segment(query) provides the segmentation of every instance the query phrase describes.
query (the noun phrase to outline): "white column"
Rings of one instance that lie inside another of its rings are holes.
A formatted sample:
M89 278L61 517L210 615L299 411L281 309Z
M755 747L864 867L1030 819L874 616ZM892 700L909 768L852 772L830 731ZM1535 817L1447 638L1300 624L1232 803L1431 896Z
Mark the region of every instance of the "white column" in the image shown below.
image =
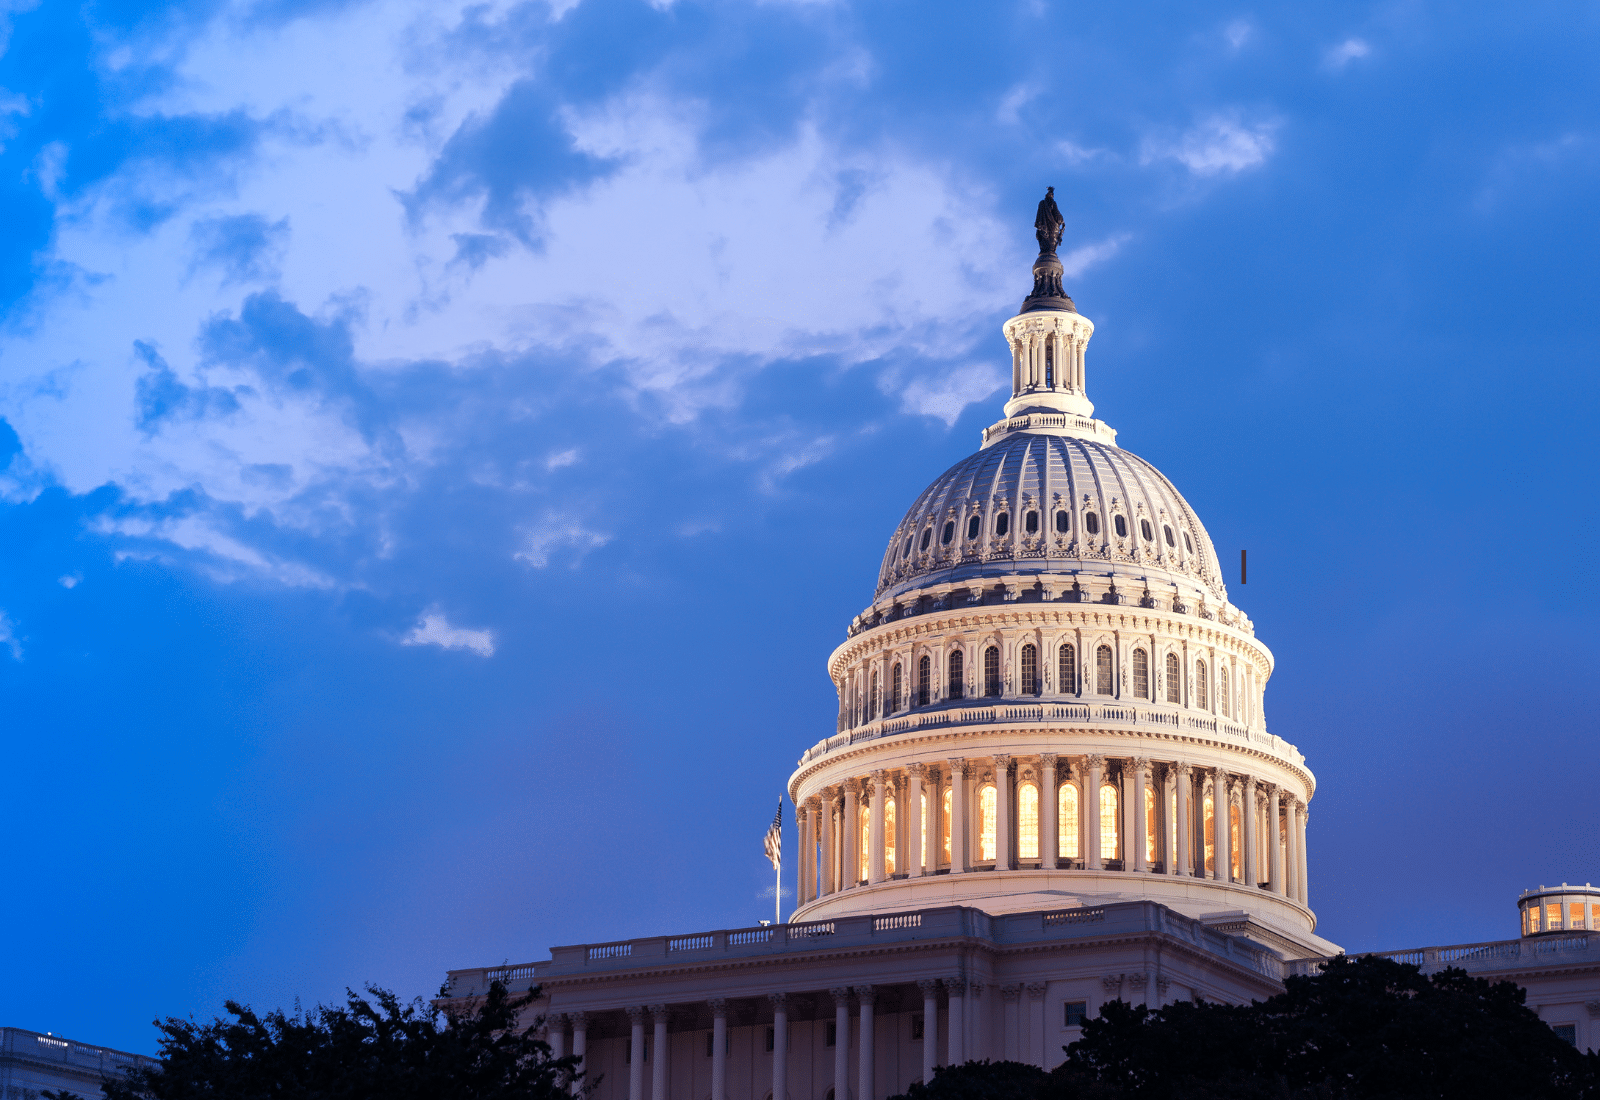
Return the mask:
M952 804L950 829L951 839L951 874L964 872L968 869L967 842L969 825L966 801L966 779L967 767L964 757L949 760L950 780L952 791Z
M942 858L943 812L943 789L940 772L935 768L927 768L926 773L927 784L928 812L926 864L924 874L933 875L938 867Z
M835 1003L834 1090L836 1100L850 1100L850 1083L848 1078L849 1060L850 990L845 986L829 989Z
M1230 836L1228 806L1227 775L1218 767L1212 774L1212 793L1214 808L1214 865L1212 877L1218 881L1229 881L1231 877L1231 861L1228 841Z
M1284 895L1284 886L1280 818L1280 789L1275 783L1264 784L1268 798L1268 811L1266 824L1268 832L1267 843L1269 858L1269 889L1273 894Z
M1056 754L1041 754L1040 823L1040 839L1041 869L1054 870L1059 856L1059 787L1056 773L1058 758Z
M1252 776L1241 776L1239 792L1242 828L1242 841L1244 848L1242 863L1245 884L1254 889L1259 881L1257 830L1257 816L1255 782Z
M558 1060L566 1056L566 1015L561 1013L555 1013L546 1016L546 1040L551 1049L552 1060Z
M788 1049L788 1026L786 1000L787 994L781 992L769 994L768 998L773 1008L774 1016L773 1074L772 1091L773 1100L788 1100L788 1065L787 1061Z
M993 757L995 768L996 806L996 831L995 870L1010 870L1012 859L1012 834L1010 806L1011 802L1010 755L998 754Z
M859 867L860 839L860 824L859 803L860 781L852 778L845 781L844 816L843 827L841 831L845 846L842 862L845 872L842 888L846 889L853 888L860 882L864 868Z
M924 979L917 982L923 998L922 1081L926 1085L933 1080L934 1071L938 1063L938 994L939 984L937 980Z
M908 877L919 877L926 874L925 855L922 839L926 826L923 813L923 781L926 769L923 763L911 763L908 767L907 804L898 816L907 823L907 848L909 857L903 851L899 858Z
M642 1006L629 1006L624 1009L631 1024L628 1066L629 1100L646 1100L644 1093L644 1049L646 1009Z
M1295 833L1297 852L1298 873L1297 877L1298 899L1302 905L1308 906L1308 866L1306 837L1309 820L1308 810L1304 803L1299 803L1300 809L1298 828Z
M859 1005L859 1023L860 1031L858 1057L858 1100L872 1100L875 1094L873 1045L874 1031L873 1011L876 992L872 986L858 986L854 989Z
M1080 813L1084 816L1086 841L1085 868L1091 870L1099 870L1103 868L1101 853L1100 791L1103 780L1104 756L1090 755L1087 759L1087 779L1080 803Z
M1182 876L1193 876L1195 863L1192 837L1194 816L1192 806L1193 777L1191 764L1179 761L1174 766L1176 788L1178 845L1177 860L1177 873Z
M824 788L821 817L821 853L822 863L820 881L820 891L823 896L830 895L838 889L839 872L838 859L838 831L836 827L838 800L837 788Z
M587 1013L582 1011L569 1014L573 1030L573 1038L572 1055L580 1060L576 1068L578 1073L587 1074L587 1067L585 1063L587 1043Z
M965 1053L968 1060L980 1060L992 1058L988 1045L987 1014L984 1010L982 999L985 988L984 983L973 981L968 983L966 994L966 1002Z
M1045 1032L1044 1001L1047 985L1042 981L1028 983L1026 989L1028 996L1028 1011L1027 1040L1025 1060L1042 1068L1054 1068L1045 1066Z
M944 982L948 995L948 1051L946 1064L953 1066L962 1064L966 1061L964 1035L965 998L966 982L960 978L947 978Z
M867 878L870 883L881 883L885 877L885 823L886 781L883 769L877 769L871 772L872 784L868 846L868 859Z
M709 1001L713 1016L712 1088L710 1100L727 1100L726 1081L728 1040L727 1035L727 1000L722 998L714 998Z
M1019 1020L1019 999L1022 988L1020 984L1007 984L1000 987L1003 1007L1002 1028L1003 1035L1002 1056L1006 1061L1022 1061L1024 1056L1018 1051L1023 1044L1023 1027Z
M1134 758L1132 762L1132 779L1129 797L1131 804L1133 828L1129 832L1132 842L1132 858L1125 863L1125 868L1147 873L1150 869L1147 857L1147 839L1148 821L1145 803L1145 794L1150 761L1145 758Z
M649 1007L653 1022L653 1044L651 1068L652 1085L651 1090L651 1100L667 1100L667 1091L669 1076L669 1043L668 1034L669 1012L666 1004L654 1004Z

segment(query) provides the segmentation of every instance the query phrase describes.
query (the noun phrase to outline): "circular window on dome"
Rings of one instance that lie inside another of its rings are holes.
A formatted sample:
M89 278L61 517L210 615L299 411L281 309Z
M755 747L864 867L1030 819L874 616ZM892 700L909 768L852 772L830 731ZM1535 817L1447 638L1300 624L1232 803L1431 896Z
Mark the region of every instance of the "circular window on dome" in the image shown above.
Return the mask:
M1113 516L1113 521L1115 532L1118 537L1127 537L1127 526L1124 516L1118 514Z
M1070 515L1066 510L1061 510L1056 513L1055 524L1056 531L1059 533L1067 533L1070 529Z
M919 550L923 551L927 550L931 540L932 534L932 528L930 527L924 530L920 541Z
M954 538L955 524L953 520L946 522L943 528L941 536L941 545L949 545Z
M1174 534L1170 525L1163 524L1163 531L1166 544L1170 547L1175 547Z
M1189 534L1186 530L1183 534L1183 538L1186 549L1190 554L1194 554L1194 548L1190 538Z
M1038 533L1039 525L1039 519L1037 511L1030 510L1025 515L1025 529L1027 533L1032 534Z
M970 540L978 538L981 528L981 519L979 515L974 515L969 518L966 537Z
M1003 537L1007 535L1009 530L1009 513L1005 511L1001 511L996 515L995 530L996 536Z
M1084 522L1085 528L1088 534L1093 535L1097 535L1101 529L1097 512L1090 511L1085 513Z

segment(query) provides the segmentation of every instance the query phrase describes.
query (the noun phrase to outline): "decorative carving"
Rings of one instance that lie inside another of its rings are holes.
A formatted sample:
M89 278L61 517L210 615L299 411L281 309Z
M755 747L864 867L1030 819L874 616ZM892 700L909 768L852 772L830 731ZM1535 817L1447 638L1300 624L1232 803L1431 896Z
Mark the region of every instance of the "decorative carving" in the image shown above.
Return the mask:
M828 990L834 1000L836 1008L841 1007L847 1008L850 1002L851 990L847 987L835 987Z
M769 1002L775 1011L781 1011L786 1010L788 995L786 992L774 992L767 995Z
M1593 1000L1585 1002L1585 1007L1591 1019L1600 1019L1600 1000Z
M943 980L943 984L949 995L949 996L956 997L964 996L967 984L965 979L958 977L951 977Z
M655 1022L663 1022L667 1020L669 1015L669 1009L667 1005L659 1003L648 1006L648 1010Z
M1038 981L1027 983L1026 988L1031 1000L1039 1000L1044 997L1047 987L1047 983Z
M1112 975L1107 975L1102 978L1103 987L1107 994L1115 994L1119 992L1123 978L1123 974L1114 974Z
M1103 769L1106 762L1104 756L1097 754L1091 754L1086 757L1086 766L1091 769L1096 768Z
M1126 975L1126 982L1136 990L1142 990L1145 986L1148 980L1148 974L1145 972L1131 972Z
M940 982L936 979L920 979L916 983L926 999L936 995L940 987Z
M1163 999L1167 996L1171 983L1170 978L1163 974L1156 976L1156 984L1158 992L1158 996Z
M638 1025L642 1024L647 1014L645 1006L626 1006L624 1010L630 1021L633 1025Z
M586 1030L588 1019L588 1012L582 1010L569 1013L567 1017L574 1031L579 1031Z
M859 1003L863 1005L871 1005L875 1003L877 992L874 986L868 985L852 987Z
M727 1015L728 1002L726 998L717 997L719 998L710 998L706 1002L710 1008L714 1019L726 1019Z
M907 770L910 776L920 779L924 778L926 774L926 765L921 762L914 762L907 765Z
M1018 1001L1022 986L1019 984L1005 984L1000 986L1000 989L1004 1003L1014 1003Z
M996 754L992 757L997 775L1004 777L1009 771L1012 761L1012 757L1008 754Z
M985 987L983 983L974 981L968 983L967 992L969 996L975 999L982 998Z
M1044 753L1039 755L1042 769L1056 769L1058 762L1058 754L1050 753Z

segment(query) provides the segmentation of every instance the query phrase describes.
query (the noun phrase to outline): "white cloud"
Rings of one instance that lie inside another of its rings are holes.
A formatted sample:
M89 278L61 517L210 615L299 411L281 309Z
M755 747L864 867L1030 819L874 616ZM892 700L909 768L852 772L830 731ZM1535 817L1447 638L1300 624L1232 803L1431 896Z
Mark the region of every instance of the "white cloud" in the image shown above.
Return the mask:
M1203 177L1237 173L1262 165L1275 149L1274 134L1278 125L1274 120L1246 126L1236 116L1214 115L1186 131L1174 140L1146 139L1141 155L1141 163L1148 164L1167 159L1177 161L1195 175Z
M400 639L402 645L410 646L433 645L449 650L464 649L486 658L495 653L495 636L492 630L471 630L451 626L442 612L436 608L430 608L421 618L410 633Z
M553 554L559 549L569 549L573 554L572 566L576 567L587 552L607 544L611 538L609 534L591 529L575 517L548 510L535 524L522 529L523 547L513 555L514 559L536 568L545 568L550 564Z
M1064 140L1057 143L1057 150L1069 164L1075 166L1096 158L1106 155L1106 150L1098 148L1091 148L1080 146L1068 140Z
M1352 37L1325 51L1323 62L1325 68L1336 71L1342 69L1352 61L1370 55L1370 46L1364 39Z
M951 427L969 405L986 400L1005 388L1007 380L1006 370L996 362L970 364L943 370L932 376L919 376L904 383L901 392L901 408L903 412L936 417Z
M581 455L579 448L570 448L562 451L553 453L545 459L545 470L550 471L574 465L580 461Z
M1021 109L1039 94L1042 89L1037 86L1029 84L1018 84L1011 88L1002 98L996 112L996 119L1003 124L1014 125L1019 122Z
M1223 34L1231 49L1236 51L1242 48L1253 35L1253 27L1247 20L1237 19L1227 24L1223 30Z
M58 577L58 583L69 590L75 588L82 580L81 575L73 574Z
M20 640L17 636L15 624L5 612L0 611L0 645L6 646L14 660L21 660L23 652Z
M1061 258L1064 277L1070 279L1080 275L1093 265L1114 256L1129 238L1129 234L1118 234L1093 243L1074 248Z

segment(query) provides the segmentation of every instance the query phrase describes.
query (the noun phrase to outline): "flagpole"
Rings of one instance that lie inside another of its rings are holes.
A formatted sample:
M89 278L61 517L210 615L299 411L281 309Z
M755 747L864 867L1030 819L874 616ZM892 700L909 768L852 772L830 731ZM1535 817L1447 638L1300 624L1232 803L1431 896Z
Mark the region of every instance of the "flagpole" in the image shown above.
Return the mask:
M781 883L782 879L781 868L781 859L775 866L776 881L775 888L775 924L781 924Z

